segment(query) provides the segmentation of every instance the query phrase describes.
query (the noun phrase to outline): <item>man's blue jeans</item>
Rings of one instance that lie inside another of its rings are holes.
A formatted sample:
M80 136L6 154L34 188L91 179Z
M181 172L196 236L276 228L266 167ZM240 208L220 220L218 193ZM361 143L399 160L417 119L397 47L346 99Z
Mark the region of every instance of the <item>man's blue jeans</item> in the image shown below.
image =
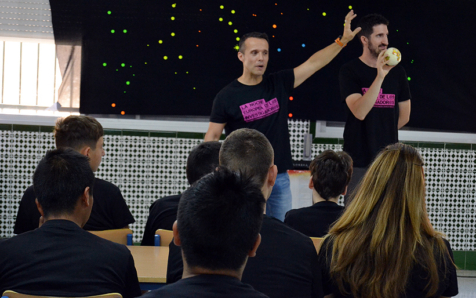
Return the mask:
M276 182L274 186L270 197L268 198L266 206L266 215L274 217L284 222L285 213L292 208L292 196L290 186L290 181L289 177L288 172L277 174Z

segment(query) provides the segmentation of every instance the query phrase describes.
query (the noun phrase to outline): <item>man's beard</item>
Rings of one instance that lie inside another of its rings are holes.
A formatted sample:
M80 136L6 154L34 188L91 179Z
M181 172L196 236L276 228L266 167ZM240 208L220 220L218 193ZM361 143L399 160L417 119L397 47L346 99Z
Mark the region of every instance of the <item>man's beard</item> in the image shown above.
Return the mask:
M374 48L371 42L369 40L368 47L368 48L371 54L376 58L378 57L381 51L378 46ZM382 43L381 45L383 45Z

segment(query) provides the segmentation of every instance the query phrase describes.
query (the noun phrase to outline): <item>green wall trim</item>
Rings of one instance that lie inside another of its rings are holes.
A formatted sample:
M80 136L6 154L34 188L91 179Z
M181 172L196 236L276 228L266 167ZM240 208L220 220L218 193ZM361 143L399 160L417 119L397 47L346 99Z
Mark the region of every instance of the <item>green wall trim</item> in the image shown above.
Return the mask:
M476 251L453 251L454 260L459 269L464 270L476 270Z
M313 144L339 144L339 139L337 138L314 138L313 140Z
M177 138L195 139L202 139L204 138L204 134L202 133L198 133L182 132L178 132L177 134Z
M10 124L0 124L0 130L11 131L12 129L12 125Z
M54 126L41 126L39 128L41 133L42 132L46 132L50 133L54 131Z
M145 137L149 137L149 131L145 131L131 130L123 130L122 133L122 135L132 136Z
M104 130L104 135L120 135L118 136L122 135L122 130L114 130L106 129L108 130Z
M13 126L12 130L15 131L24 131L35 132L39 132L40 130L40 126L36 125L21 125L13 124Z
M177 133L175 132L150 132L150 137L168 138L175 138L177 137Z

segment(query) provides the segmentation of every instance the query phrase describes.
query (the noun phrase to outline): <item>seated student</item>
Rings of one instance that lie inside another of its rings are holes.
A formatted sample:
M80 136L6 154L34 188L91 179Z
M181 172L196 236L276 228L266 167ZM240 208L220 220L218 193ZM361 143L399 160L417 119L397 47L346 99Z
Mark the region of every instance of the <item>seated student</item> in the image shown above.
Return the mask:
M376 158L367 171L355 196L341 217L330 230L320 249L319 258L322 270L324 290L324 294L333 294L334 298L345 297L363 297L370 298L393 297L404 297L409 298L455 296L458 292L456 271L450 246L440 233L435 231L431 224L426 210L425 195L425 182L422 159L417 151L411 146L398 143L386 147Z
M284 223L296 230L310 237L322 237L326 235L331 224L339 218L345 208L337 204L340 195L345 195L352 173L352 159L346 152L335 152L331 150L325 150L311 162L310 167L311 176L308 188L312 189L313 206L288 211L285 218Z
M89 158L90 166L94 173L98 168L105 153L103 147L104 142L103 135L103 129L100 123L94 118L87 116L79 116L73 115L65 118L60 118L56 123L54 131L54 135L57 148L70 147ZM89 221L84 226L84 230L98 230L117 229L124 228L135 221L118 187L111 183L97 178L95 178L94 196L95 200ZM32 185L25 192L20 202L14 229L14 234L20 234L38 228L40 216L35 204L35 194Z
M33 176L33 180L36 197L36 205L44 221L41 227L29 232L19 235L0 243L0 293L9 290L32 295L66 297L80 297L115 292L119 293L125 298L138 297L141 293L133 258L127 247L100 238L82 229L91 214L95 179L88 158L69 148L62 148L48 152L38 165Z
M260 233L262 238L257 257L249 259L243 274L242 281L251 285L257 290L272 298L307 297L322 297L321 278L319 267L317 261L317 253L310 238L290 228L280 221L274 218L265 215ZM265 199L269 198L274 185L277 173L277 168L274 164L274 151L266 137L256 130L243 128L231 133L222 144L220 151L220 165L225 167L235 172L240 172L250 176L261 189ZM167 272L167 282L171 283L181 279L183 268L180 249L171 243L170 248Z
M222 168L217 171L208 174L184 192L179 204L177 219L173 226L174 240L175 244L182 247L183 255L183 278L177 282L144 295L147 298L155 297L159 298L176 297L268 297L240 281L248 258L256 256L256 251L260 243L260 230L264 211L265 201L259 187L249 178L243 175L233 173L226 169Z
M152 204L149 210L149 216L145 228L141 245L153 246L155 233L157 229L171 230L177 216L177 210L181 194L177 195L164 197L157 200ZM201 178L203 176L215 170L218 166L218 157L221 143L217 141L213 141L211 142L204 142L194 147L190 153L187 159L186 173L188 182L191 185Z

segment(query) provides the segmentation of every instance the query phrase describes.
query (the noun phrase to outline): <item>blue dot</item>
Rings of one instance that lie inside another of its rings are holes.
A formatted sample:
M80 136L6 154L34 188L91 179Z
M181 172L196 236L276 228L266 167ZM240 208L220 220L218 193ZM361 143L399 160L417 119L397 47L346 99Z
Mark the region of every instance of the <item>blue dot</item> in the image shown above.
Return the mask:
M302 47L305 47L307 45L303 44L302 43Z
M280 52L281 52L281 48L278 48L277 51Z

